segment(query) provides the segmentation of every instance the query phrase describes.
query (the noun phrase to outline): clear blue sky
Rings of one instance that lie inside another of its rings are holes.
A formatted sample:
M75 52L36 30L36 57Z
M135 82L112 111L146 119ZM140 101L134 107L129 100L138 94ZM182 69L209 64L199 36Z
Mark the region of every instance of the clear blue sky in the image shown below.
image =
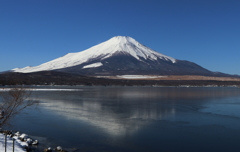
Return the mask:
M180 60L186 60L194 62L209 70L222 72L232 74L240 74L240 0L0 0L0 72L18 67L35 66L72 52L79 52L109 39L114 36L128 36L132 37L141 43L157 51Z

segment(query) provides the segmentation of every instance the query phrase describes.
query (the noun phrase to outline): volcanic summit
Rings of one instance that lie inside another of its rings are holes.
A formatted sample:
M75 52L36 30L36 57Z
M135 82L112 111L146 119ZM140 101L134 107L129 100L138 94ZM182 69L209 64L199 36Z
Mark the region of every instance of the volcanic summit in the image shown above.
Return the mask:
M134 39L130 37L124 36L116 36L106 41L81 52L73 53L69 53L64 56L42 64L34 67L16 68L12 70L13 72L28 73L42 71L58 71L77 74L97 76L100 75L108 75L106 76L115 75L195 75L216 76L217 73L208 70L192 62L174 59L174 58L167 56L145 46Z

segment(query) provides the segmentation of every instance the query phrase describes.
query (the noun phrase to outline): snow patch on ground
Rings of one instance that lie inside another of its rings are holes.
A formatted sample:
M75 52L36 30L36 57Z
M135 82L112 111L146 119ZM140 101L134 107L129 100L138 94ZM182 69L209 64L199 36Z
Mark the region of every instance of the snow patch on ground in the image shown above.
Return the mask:
M31 88L27 88L24 90L33 91L82 91L82 89L37 89ZM13 88L0 88L1 93L2 92L7 91L9 91Z
M94 63L89 65L84 66L82 69L88 68L92 68L99 67L103 65L101 62L96 62L98 63Z
M23 142L18 139L15 140L15 145L14 152L26 152L23 148L23 147L28 146L26 142ZM2 134L0 134L0 152L4 152L5 150L5 136ZM8 137L7 138L7 152L12 152L13 150L13 140Z
M167 77L165 76L157 76L143 75L118 75L115 77L126 79L149 79L158 78Z

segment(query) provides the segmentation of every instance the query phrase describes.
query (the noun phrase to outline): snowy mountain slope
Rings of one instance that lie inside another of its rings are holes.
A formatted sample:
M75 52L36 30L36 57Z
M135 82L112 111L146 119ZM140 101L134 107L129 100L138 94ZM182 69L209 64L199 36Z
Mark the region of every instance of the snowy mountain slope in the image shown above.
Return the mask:
M64 56L48 62L42 64L38 66L33 67L17 68L12 70L13 72L28 73L42 71L53 71L69 73L85 75L92 76L135 75L192 75L215 76L224 76L224 74L210 71L192 62L182 60L178 60L155 51L145 46L138 42L134 39L130 37L122 36L116 36L104 42L81 52L74 53L70 53Z
M130 37L122 36L116 36L104 42L81 52L75 53L70 53L64 56L43 64L34 67L16 68L11 71L15 72L28 73L40 71L44 71L60 69L76 66L90 61L96 59L100 59L99 61L106 59L118 54L123 54L131 56L140 61L147 60L156 61L160 59L166 61L173 63L175 63L177 60L157 52L145 46L138 42L134 39Z

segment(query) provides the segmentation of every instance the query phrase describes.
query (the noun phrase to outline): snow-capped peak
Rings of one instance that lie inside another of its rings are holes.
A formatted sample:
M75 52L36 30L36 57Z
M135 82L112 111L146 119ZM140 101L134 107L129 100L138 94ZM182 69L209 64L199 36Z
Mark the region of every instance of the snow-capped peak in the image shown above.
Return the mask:
M128 43L138 43L136 40L130 37L126 36L116 36L112 38L105 42L109 42L113 44L116 43L114 44Z
M130 37L126 36L116 36L107 41L101 44L104 44L104 46L112 46L107 48L102 49L105 51L107 51L108 49L109 56L106 56L109 57L110 56L117 51L128 53L134 57L139 60L140 58L138 57L141 57L145 59L157 60L157 58L159 58L165 60L170 61L173 63L177 62L176 61L176 59L167 56L153 50L143 45L134 39ZM111 48L114 47L114 49Z
M141 60L141 58L153 60L161 59L167 61L174 63L176 62L176 59L167 56L153 50L141 44L133 38L125 36L116 36L104 42L90 48L86 50L76 53L70 53L64 56L48 62L34 67L26 67L21 69L17 68L12 70L12 71L17 72L28 73L32 72L43 71L59 69L70 67L82 64L83 63L95 58L101 58L102 60L110 57L117 53L121 52L125 54L128 54L139 60Z

